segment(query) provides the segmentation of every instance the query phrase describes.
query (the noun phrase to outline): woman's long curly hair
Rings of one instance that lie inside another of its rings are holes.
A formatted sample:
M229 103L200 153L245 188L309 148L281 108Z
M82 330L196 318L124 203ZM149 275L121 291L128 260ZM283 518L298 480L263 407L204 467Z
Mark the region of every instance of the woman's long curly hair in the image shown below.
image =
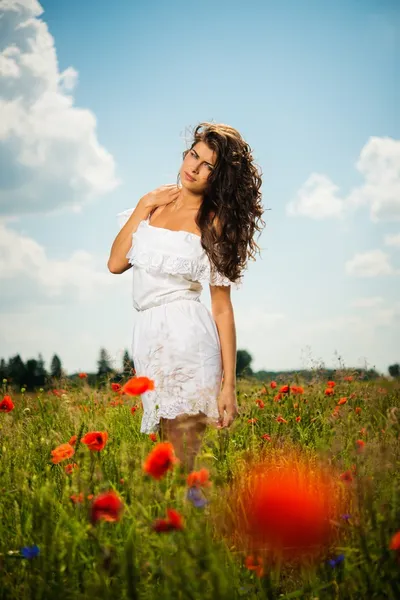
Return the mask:
M261 175L254 162L250 147L236 129L227 125L203 122L195 127L190 148L183 152L183 159L198 142L202 141L211 149L215 151L217 158L215 167L208 178L203 200L196 217L196 223L201 232L201 240L202 246L216 270L231 281L238 283L248 259L255 260L255 250L261 250L253 239L256 228L260 233L259 221L265 227L265 223L261 218L263 212L260 188L262 184Z

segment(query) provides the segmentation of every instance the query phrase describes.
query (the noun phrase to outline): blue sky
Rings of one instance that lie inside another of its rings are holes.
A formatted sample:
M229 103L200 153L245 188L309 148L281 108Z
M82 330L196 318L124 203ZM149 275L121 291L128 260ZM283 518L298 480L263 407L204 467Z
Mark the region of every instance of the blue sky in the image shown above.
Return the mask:
M399 45L400 5L395 1L279 2L160 2L46 1L10 0L4 10L0 54L0 96L6 125L0 126L0 157L5 157L5 168L0 178L1 284L0 356L7 358L19 352L25 360L41 352L48 363L56 351L68 372L95 370L99 347L106 347L118 367L124 349L130 349L135 312L131 304L131 270L118 277L109 273L106 265L113 240L118 232L116 213L135 206L141 196L164 183L174 183L193 126L207 119L237 127L250 145L263 174L264 231L258 239L262 254L249 264L241 291L232 290L238 346L253 355L253 369L293 369L324 363L327 367L338 367L338 354L346 367L374 366L381 371L400 359L400 142ZM201 300L210 308L209 290L204 288Z

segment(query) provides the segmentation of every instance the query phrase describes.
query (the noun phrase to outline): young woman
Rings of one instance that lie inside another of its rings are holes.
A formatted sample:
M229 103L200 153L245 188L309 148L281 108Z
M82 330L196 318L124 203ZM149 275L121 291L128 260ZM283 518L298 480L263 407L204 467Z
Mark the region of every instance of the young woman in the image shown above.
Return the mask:
M142 197L135 208L117 214L121 229L112 245L108 266L111 273L120 274L133 267L133 304L138 313L133 332L132 353L136 374L154 380L155 387L141 395L144 411L140 432L149 433L160 429L161 437L173 444L177 456L188 470L192 470L206 425L213 422L220 427L229 427L237 414L236 385L236 335L230 287L233 282L237 289L241 284L241 274L249 258L254 259L254 250L259 248L253 239L258 219L264 225L261 201L261 177L254 163L250 148L238 131L229 126L204 122L196 126L190 148L185 153L176 184L162 186ZM212 314L200 300L203 283L208 283L211 296Z

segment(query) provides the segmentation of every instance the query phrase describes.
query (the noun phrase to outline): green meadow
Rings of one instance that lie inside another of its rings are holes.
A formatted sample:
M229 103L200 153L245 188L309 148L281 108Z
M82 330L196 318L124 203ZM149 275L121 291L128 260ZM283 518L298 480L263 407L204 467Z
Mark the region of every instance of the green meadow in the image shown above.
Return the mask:
M239 380L237 390L239 416L230 430L207 429L195 469L208 468L211 485L202 489L206 503L200 507L189 500L186 476L177 464L158 480L144 473L143 462L158 443L140 432L141 410L140 397L121 395L110 384L95 390L83 379L74 383L59 381L59 389L30 392L13 390L4 379L2 398L9 395L14 409L0 412L0 480L1 502L0 539L0 600L98 599L204 599L229 600L244 598L392 600L400 599L400 540L394 536L400 529L400 412L400 383L384 379L368 381L336 372L333 387L318 372L310 382L279 381L276 388L271 388L271 381ZM287 447L319 460L338 477L349 498L345 511L336 521L337 539L318 560L304 564L271 561L264 564L262 574L248 565L246 549L222 528L221 505L229 513L230 486L240 469L244 470L251 459L285 456ZM119 519L91 521L91 505L98 495L114 489L124 506ZM167 507L177 510L184 520L182 529L158 532L153 529L155 520L165 518ZM90 431L108 432L107 442L101 451L91 451L80 439ZM53 464L51 451L68 441L77 435L72 456ZM296 386L277 397L282 385Z

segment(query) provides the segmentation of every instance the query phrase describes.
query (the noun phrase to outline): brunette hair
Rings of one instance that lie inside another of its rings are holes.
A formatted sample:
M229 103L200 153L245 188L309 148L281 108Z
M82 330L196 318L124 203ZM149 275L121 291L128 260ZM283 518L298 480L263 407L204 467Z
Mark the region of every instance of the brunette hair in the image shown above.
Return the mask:
M215 269L236 284L241 277L248 259L255 260L254 252L261 249L253 239L256 228L260 233L259 221L266 226L261 217L263 213L260 188L262 184L260 172L254 162L250 147L236 129L227 125L202 122L195 127L190 148L183 152L183 158L200 141L206 143L208 147L216 152L217 158L216 163L208 178L203 200L196 217L196 223L201 232L201 243Z

